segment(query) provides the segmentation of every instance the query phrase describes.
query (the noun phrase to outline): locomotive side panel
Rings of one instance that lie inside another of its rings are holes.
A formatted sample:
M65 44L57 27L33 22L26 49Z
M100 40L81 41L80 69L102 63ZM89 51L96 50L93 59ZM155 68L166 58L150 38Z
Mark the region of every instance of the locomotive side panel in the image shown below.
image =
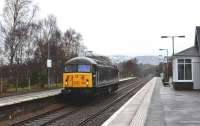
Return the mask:
M107 86L112 85L118 82L118 73L116 69L105 67L105 68L103 67L99 67L98 70L98 80L97 78L98 82L96 86L99 87Z

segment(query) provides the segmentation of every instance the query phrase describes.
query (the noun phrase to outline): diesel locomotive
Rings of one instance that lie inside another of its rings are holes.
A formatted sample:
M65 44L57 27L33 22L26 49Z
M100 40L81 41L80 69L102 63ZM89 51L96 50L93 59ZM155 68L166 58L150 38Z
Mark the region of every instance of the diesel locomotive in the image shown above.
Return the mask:
M62 93L65 94L78 94L83 95L105 93L111 93L118 89L118 80L119 82L118 75L118 71L117 67L105 61L102 61L95 59L87 57L77 57L69 60L65 63L65 70L63 74L63 88Z

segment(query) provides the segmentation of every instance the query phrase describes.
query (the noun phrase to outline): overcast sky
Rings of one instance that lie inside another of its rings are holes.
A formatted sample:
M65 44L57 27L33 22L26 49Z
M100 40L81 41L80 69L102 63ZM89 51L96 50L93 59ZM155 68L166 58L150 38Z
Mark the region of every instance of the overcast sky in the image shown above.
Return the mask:
M78 32L79 32L83 35L84 43L87 46L88 50L94 51L96 53L106 55L114 55L118 54L123 55L129 55L133 56L142 55L153 55L166 54L157 50L160 48L168 48L171 55L172 51L172 39L161 39L160 36L163 35L185 35L187 38L175 38L175 52L177 52L194 45L195 26L200 25L200 0L35 0L35 2L40 8L40 18L45 17L50 14L56 15L58 21L58 25L63 32L69 28L74 28ZM1 3L0 8L0 12L2 13L2 0L0 0Z

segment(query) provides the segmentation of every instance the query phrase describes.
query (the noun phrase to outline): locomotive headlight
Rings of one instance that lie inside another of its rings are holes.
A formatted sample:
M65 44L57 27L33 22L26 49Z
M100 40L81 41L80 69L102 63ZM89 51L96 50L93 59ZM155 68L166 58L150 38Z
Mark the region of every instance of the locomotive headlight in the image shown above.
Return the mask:
M89 84L89 80L87 78L86 83L87 86Z
M90 80L86 79L86 86L89 86L89 81Z

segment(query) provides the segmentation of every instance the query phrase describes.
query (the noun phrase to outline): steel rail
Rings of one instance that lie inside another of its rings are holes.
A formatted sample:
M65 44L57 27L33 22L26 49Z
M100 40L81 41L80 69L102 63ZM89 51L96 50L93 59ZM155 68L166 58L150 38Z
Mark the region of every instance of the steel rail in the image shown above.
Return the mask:
M131 93L133 93L133 91L136 91L139 87L143 86L145 82L140 82L137 86L131 89L125 94L121 96L112 102L102 109L98 111L94 114L90 116L86 119L79 123L77 126L84 126L85 125L93 119L97 117L102 114L111 107L115 104L120 101L125 97Z
M36 115L30 118L23 120L22 121L11 124L11 126L18 126L25 125L30 122L31 124L31 121L35 121L36 120L44 117L48 115L58 113L62 110L63 110L68 107L70 106L67 105L65 105L61 107L47 112L43 113L39 115ZM81 110L83 108L81 107L77 109L78 108L76 108L69 112L59 115L58 116L54 118L49 120L39 126L45 126L50 124L54 122L63 118L67 118L65 117L73 114ZM140 80L134 79L131 81L125 82L122 84L127 83L132 83L124 87L120 88L116 91L115 91L116 93L124 89L128 88L134 84L138 83L139 81L140 83ZM137 89L140 85L136 87Z

